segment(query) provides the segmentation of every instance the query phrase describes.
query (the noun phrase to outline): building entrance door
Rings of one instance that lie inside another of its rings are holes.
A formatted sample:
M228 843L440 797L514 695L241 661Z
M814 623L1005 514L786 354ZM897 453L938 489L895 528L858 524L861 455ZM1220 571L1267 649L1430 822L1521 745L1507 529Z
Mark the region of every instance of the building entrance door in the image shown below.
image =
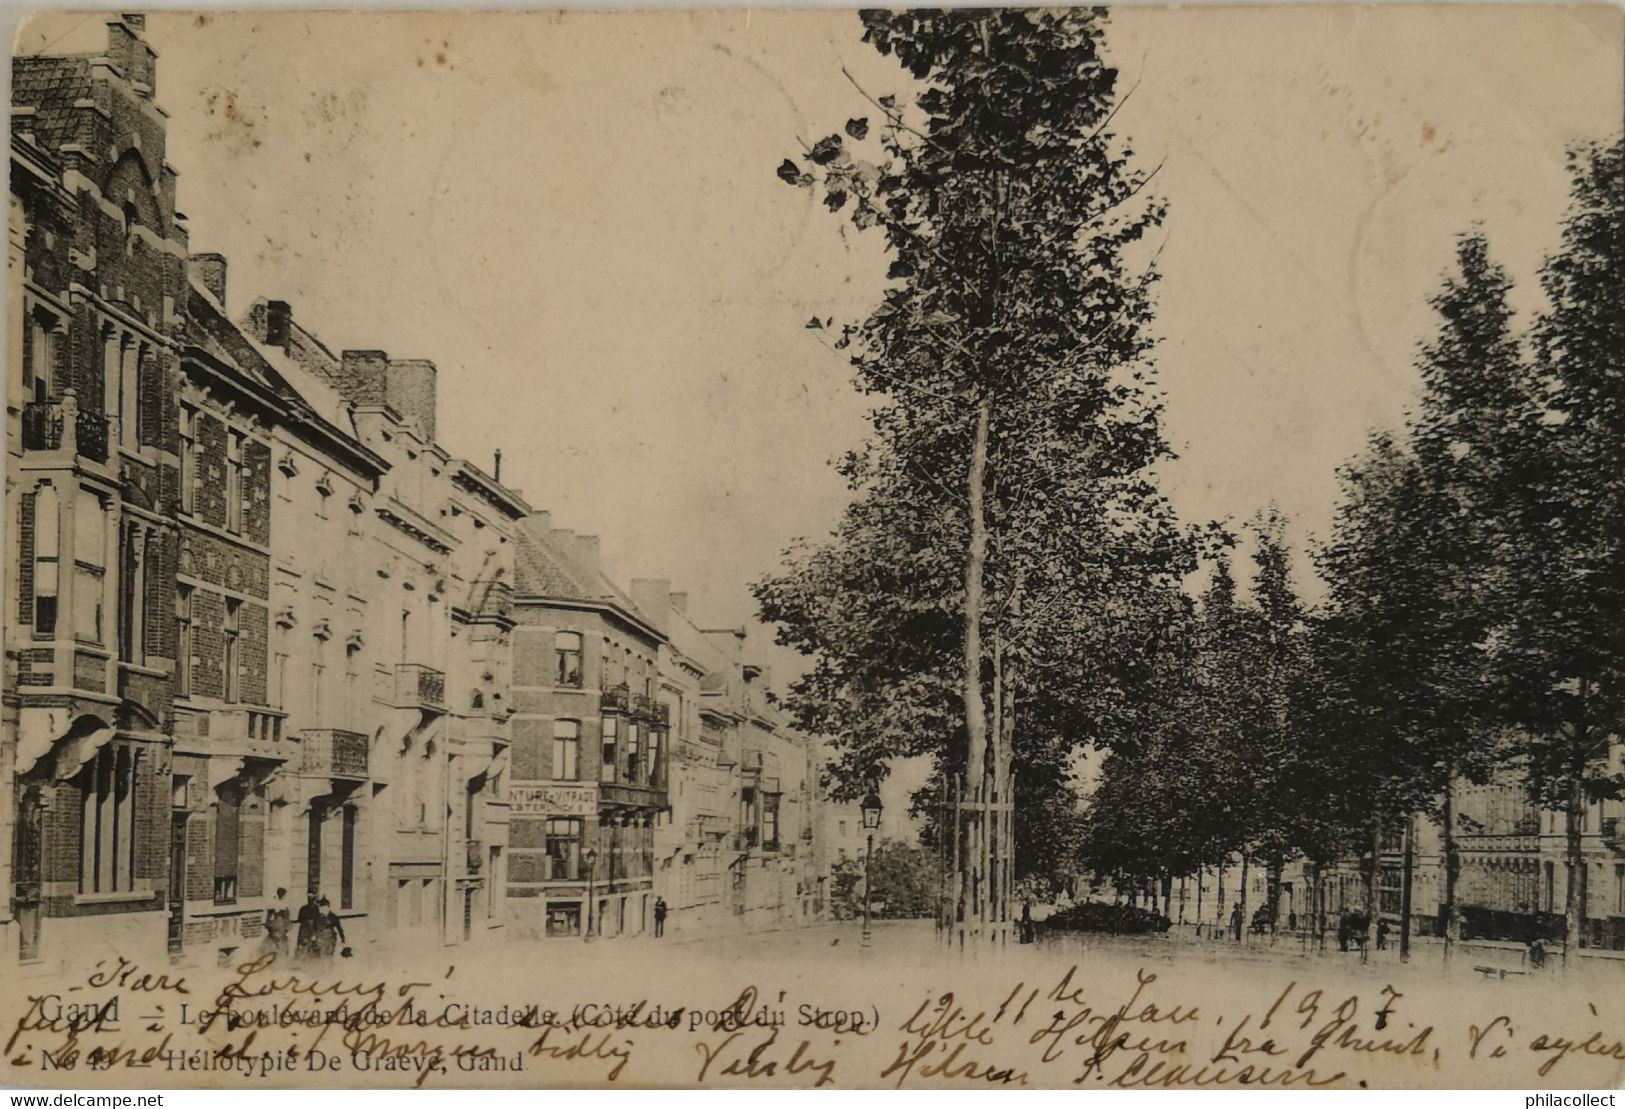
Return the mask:
M14 910L19 928L19 958L23 963L38 960L41 956L42 905L41 901L42 807L38 787L29 786L20 797L14 853Z
M186 879L186 838L187 814L183 812L174 812L171 822L170 857L168 898L168 950L171 955L180 955L184 946L184 914Z

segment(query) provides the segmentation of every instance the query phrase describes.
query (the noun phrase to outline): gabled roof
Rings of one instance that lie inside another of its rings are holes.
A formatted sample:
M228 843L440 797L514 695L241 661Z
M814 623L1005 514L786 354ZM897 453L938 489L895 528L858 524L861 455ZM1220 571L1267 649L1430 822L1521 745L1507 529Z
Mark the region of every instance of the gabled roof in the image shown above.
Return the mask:
M520 523L515 554L515 594L520 599L528 597L598 606L609 609L657 641L667 637L606 574L569 549L571 539L587 539L561 529L547 528L548 516L530 516Z
M196 277L191 278L186 323L187 340L198 350L232 367L251 382L282 400L296 420L320 437L322 448L342 452L347 462L363 472L376 475L388 470L388 463L364 445L357 436L348 408L322 383L315 380L275 348L261 343L229 318L224 308Z

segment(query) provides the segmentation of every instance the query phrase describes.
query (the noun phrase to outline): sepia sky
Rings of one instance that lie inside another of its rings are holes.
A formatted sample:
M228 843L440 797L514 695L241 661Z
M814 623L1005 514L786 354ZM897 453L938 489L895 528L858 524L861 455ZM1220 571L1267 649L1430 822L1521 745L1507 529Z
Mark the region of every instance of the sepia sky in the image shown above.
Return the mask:
M601 534L607 562L622 577L661 576L689 590L702 623L739 624L751 615L747 583L770 571L792 537L826 533L845 498L826 461L859 442L864 430L844 362L801 326L810 315L857 317L874 298L885 266L876 243L772 176L780 159L870 108L840 70L842 64L874 95L904 90L902 72L861 43L849 12L750 13L708 14L149 14L148 28L194 250L226 253L234 315L258 296L280 297L334 348L370 347L439 364L441 441L484 466L501 446L504 478L562 525ZM1565 146L1618 131L1622 114L1621 13L1608 8L1116 9L1108 35L1125 83L1141 82L1117 119L1169 203L1156 329L1169 436L1182 457L1164 473L1169 492L1189 519L1244 518L1273 499L1293 518L1295 542L1326 531L1335 473L1374 425L1396 423L1414 394L1413 348L1432 326L1425 300L1451 261L1453 237L1478 220L1519 283L1518 306L1539 304L1532 274L1555 238L1566 195ZM48 16L21 31L20 52L96 48L104 19Z

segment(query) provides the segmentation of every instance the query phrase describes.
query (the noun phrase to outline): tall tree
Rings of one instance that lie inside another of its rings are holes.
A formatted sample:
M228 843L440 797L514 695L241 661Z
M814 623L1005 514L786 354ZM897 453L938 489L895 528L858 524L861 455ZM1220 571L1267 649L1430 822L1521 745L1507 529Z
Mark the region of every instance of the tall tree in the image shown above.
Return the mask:
M1444 861L1443 902L1445 957L1460 934L1455 887L1460 865L1456 843L1454 788L1458 780L1482 782L1496 762L1501 721L1486 665L1490 631L1501 622L1501 546L1509 531L1509 510L1522 499L1524 455L1540 433L1539 387L1512 329L1511 281L1491 259L1482 233L1463 234L1457 244L1457 270L1430 301L1440 320L1438 334L1418 352L1423 394L1410 423L1410 440L1419 473L1408 588L1416 603L1413 633L1424 645L1413 660L1418 668L1400 676L1413 687L1420 712L1418 743L1428 749L1418 768L1442 799L1440 823Z
M1609 772L1607 750L1625 719L1625 393L1625 152L1617 141L1576 150L1571 158L1573 189L1560 247L1544 264L1540 279L1550 305L1533 326L1533 344L1538 368L1546 377L1547 416L1520 459L1524 483L1510 513L1502 550L1507 571L1505 619L1493 635L1493 659L1510 719L1521 735L1525 779L1534 802L1564 812L1566 834L1565 953L1571 957L1579 946L1585 911L1580 822L1589 803L1621 795L1621 778Z
M836 737L838 785L856 791L900 754L930 753L974 793L986 779L1003 798L1027 748L1053 768L1057 746L1111 739L1131 728L1142 707L1122 690L1141 680L1178 604L1177 579L1192 565L1192 544L1155 487L1150 468L1167 454L1148 374L1151 269L1132 255L1163 207L1142 193L1151 175L1132 168L1131 152L1111 133L1118 74L1101 56L1105 18L1098 10L864 12L864 39L909 72L911 96L876 96L853 85L879 115L856 117L779 166L780 179L816 192L861 229L879 229L890 250L889 288L866 320L839 329L832 346L850 352L858 389L877 397L869 444L841 464L855 500L831 538L790 551L786 571L756 586L764 618L780 625L780 640L813 657L810 673L792 690L790 705L802 723ZM833 319L807 325L835 336Z

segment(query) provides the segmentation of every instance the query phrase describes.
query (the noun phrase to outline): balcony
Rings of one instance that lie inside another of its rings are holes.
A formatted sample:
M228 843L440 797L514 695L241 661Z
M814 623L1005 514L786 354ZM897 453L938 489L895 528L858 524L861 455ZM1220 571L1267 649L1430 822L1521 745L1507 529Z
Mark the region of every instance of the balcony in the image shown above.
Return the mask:
M469 839L466 845L466 872L472 875L479 873L483 867L485 851L485 845L483 841L478 839Z
M368 778L369 764L368 737L363 733L337 729L314 729L301 732L303 751L301 770L303 774L337 779L362 780Z
M627 714L630 704L630 693L627 685L623 684L603 688L600 695L601 712Z
M1516 835L1535 835L1540 833L1540 819L1538 815L1527 815L1515 820L1511 832Z
M664 729L670 729L670 706L661 702L655 702L651 707L648 719L652 727Z
M58 401L31 402L24 406L21 419L23 448L32 451L62 451L102 463L106 462L108 455L108 427L106 418L96 413L80 410L71 394Z
M643 694L635 694L632 699L632 715L636 718L647 721L654 719L654 700L648 696Z
M406 708L416 708L430 712L445 713L445 674L437 669L416 663L401 663L395 667L395 706Z
M1612 817L1601 820L1600 835L1603 842L1616 847L1625 846L1625 835L1622 835L1620 818Z
M800 829L799 836L802 842L809 843L813 840L814 834L813 830L811 826L805 826Z

